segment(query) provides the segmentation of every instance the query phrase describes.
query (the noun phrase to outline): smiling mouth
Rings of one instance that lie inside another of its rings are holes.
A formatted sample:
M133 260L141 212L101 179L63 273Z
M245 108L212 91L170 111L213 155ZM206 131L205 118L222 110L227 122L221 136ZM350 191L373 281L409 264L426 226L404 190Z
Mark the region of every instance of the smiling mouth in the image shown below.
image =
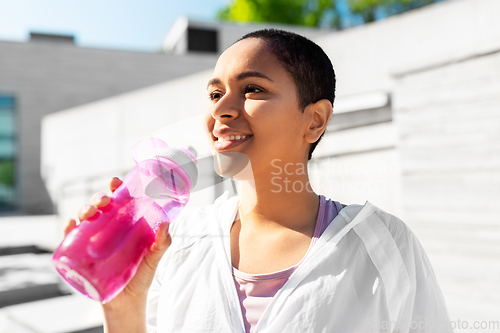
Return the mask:
M252 135L230 135L232 136L219 137L215 137L215 145L214 145L217 150L223 150L232 148L246 141L252 137Z
M239 136L241 135L231 135L233 136L229 136L216 138L216 141L219 142L233 141L238 140L244 140L250 137L250 135L246 136L248 135Z

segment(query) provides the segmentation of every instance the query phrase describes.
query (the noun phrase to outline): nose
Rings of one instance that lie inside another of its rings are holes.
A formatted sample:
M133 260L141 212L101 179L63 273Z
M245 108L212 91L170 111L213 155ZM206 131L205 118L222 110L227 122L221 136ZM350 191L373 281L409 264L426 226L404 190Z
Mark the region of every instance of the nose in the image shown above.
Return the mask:
M240 112L240 107L239 107L237 98L228 92L213 105L211 106L210 111L213 118L221 122L232 120L238 117Z

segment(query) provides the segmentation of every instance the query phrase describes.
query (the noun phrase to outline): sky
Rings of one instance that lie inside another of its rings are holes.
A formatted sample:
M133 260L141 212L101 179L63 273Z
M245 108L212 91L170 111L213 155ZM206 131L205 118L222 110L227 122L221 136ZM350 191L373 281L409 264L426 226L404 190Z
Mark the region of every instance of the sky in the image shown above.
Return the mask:
M84 47L90 47L145 51L156 51L160 50L164 38L178 17L185 15L193 19L207 21L215 20L217 11L229 4L229 0L77 0L0 0L0 40L7 41L28 41L30 32L69 34L74 35L77 45Z

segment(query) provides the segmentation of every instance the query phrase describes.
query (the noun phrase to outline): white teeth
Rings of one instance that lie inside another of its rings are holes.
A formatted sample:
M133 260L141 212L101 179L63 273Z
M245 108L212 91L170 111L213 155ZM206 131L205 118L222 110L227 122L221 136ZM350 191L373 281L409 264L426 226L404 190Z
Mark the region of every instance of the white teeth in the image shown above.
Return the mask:
M220 142L231 141L238 140L242 140L247 138L250 137L245 135L239 136L241 135L234 135L236 136L221 137L217 138L217 141Z

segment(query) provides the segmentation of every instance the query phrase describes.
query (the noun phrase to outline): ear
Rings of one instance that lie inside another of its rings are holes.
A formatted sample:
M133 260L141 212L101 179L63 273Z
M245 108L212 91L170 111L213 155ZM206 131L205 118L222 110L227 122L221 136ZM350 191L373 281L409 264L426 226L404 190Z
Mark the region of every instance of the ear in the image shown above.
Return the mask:
M304 111L307 115L309 119L308 127L306 130L305 139L310 143L316 142L324 131L325 131L332 114L333 109L332 104L328 99L322 99L315 103L309 104Z

